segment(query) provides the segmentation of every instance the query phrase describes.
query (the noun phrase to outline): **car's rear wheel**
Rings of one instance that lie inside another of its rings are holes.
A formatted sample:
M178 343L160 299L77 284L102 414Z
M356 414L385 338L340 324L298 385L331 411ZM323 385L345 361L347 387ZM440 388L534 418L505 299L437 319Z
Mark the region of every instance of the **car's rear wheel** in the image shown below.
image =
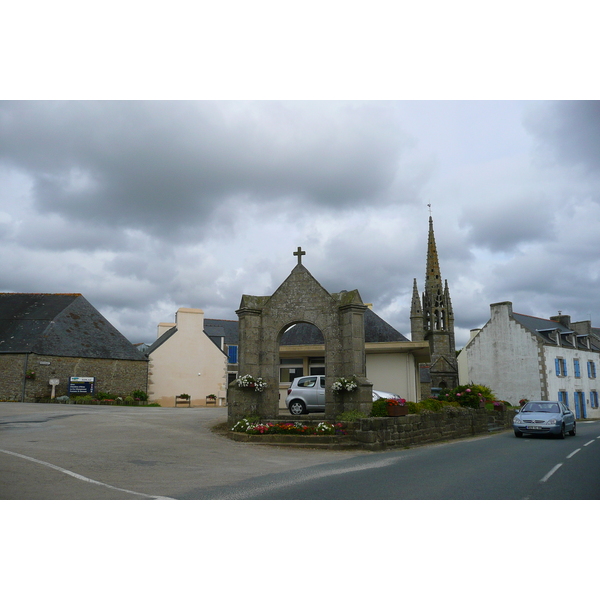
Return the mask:
M288 407L291 414L295 416L297 416L305 413L307 411L303 402L299 400L294 400L290 402Z
M558 436L560 439L564 439L565 437L565 427L564 422L561 427L561 430Z
M572 436L575 436L576 434L576 422L573 423L573 427L572 430L568 433Z
M514 433L516 437L521 438L523 435L523 433L519 431L515 430Z

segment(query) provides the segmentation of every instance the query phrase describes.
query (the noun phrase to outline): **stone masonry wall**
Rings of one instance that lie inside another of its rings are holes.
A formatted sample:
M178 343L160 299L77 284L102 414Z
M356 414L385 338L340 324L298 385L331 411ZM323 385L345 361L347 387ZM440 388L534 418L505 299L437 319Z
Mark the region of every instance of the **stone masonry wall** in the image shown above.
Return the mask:
M96 377L96 392L126 394L136 389L147 391L148 369L147 361L81 358L71 357L44 356L34 354L0 355L0 398L7 399L32 402L38 399L51 397L51 387L48 382L52 378L58 378L61 382L56 388L56 396L67 395L69 378L73 376ZM25 370L35 372L35 379L25 379Z
M512 427L512 420L515 414L514 410L496 411L481 410L470 410L442 411L438 413L431 413L411 414L401 417L388 417L361 419L357 429L353 434L355 439L366 449L379 450L396 447L404 447L471 436L486 433L495 429L507 429Z

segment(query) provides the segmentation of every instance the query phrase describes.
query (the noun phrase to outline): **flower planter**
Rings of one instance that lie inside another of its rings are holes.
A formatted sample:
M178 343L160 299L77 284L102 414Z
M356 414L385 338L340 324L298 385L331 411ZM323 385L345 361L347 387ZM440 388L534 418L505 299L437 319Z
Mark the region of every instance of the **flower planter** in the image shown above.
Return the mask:
M387 412L388 416L393 417L404 416L408 415L408 407L400 405L387 405Z
M499 411L504 411L505 405L501 404L503 405L494 405L494 410Z

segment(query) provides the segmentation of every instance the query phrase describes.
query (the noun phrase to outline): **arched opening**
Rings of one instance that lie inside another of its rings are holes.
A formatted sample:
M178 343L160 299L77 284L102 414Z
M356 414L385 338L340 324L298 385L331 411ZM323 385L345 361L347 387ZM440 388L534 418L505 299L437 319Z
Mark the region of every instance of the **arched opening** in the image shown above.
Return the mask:
M285 326L280 333L279 346L279 413L289 414L285 401L287 397L287 392L294 379L309 376L326 376L326 362L325 339L321 330L314 324L302 321L298 321Z

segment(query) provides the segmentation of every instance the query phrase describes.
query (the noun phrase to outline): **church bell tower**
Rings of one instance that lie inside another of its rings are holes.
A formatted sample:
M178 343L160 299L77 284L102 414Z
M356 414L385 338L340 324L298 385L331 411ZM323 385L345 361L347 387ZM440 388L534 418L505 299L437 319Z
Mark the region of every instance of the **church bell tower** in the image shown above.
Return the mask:
M430 215L425 284L425 288L420 301L416 278L413 284L413 294L411 308L411 341L429 341L432 362L428 365L421 365L421 381L422 399L432 396L432 388L453 388L458 386L458 368L455 349L454 318L447 279L442 283L441 273L434 235L433 220Z

